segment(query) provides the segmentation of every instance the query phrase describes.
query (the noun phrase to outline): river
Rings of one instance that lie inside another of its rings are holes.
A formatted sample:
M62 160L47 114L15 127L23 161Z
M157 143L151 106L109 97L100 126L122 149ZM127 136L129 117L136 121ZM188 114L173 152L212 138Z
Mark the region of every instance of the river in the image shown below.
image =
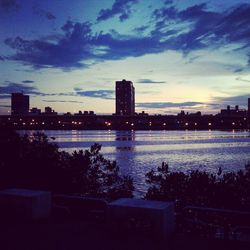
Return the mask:
M250 160L250 131L153 131L118 131L98 130L94 131L78 130L48 130L44 132L50 137L55 137L55 141L59 144L60 148L69 152L76 150L89 148L94 143L98 143L102 145L102 152L107 159L116 160L120 168L121 173L131 175L134 179L136 187L136 194L144 193L146 189L145 178L145 173L153 168L156 169L164 161L168 163L171 171L182 171L187 172L195 169L204 170L215 173L217 172L220 166L224 172L242 170ZM29 134L34 131L28 131Z

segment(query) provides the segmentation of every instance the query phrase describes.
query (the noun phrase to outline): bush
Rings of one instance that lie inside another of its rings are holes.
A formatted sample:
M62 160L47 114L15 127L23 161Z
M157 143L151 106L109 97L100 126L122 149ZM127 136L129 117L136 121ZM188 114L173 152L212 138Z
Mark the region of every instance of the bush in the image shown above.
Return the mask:
M60 151L57 144L51 142L45 134L37 132L30 136L27 135L21 136L12 130L1 130L0 135L0 143L1 151L0 160L0 188L13 187L28 188L48 190L58 193L80 194L85 196L98 197L109 199L113 199L121 197L132 197L134 188L132 178L128 176L120 176L119 169L115 161L110 161L104 158L100 151L102 145L95 144L88 150L84 150L75 151L71 154L64 151Z
M150 185L145 196L146 199L172 201L176 201L183 206L189 205L198 206L232 209L237 209L250 210L250 168L249 163L246 167L245 171L241 170L237 172L221 174L221 168L217 175L196 170L186 174L182 172L170 172L167 164L163 162L161 167L156 170L152 170L146 174L146 182Z

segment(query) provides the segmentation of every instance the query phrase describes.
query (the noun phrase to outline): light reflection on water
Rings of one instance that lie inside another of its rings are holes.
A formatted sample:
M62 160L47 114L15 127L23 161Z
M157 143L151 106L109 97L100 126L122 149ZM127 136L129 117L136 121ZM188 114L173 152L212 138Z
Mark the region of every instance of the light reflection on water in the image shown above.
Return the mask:
M53 136L61 148L69 152L76 150L89 148L92 144L96 142L102 145L102 153L108 158L112 160L116 160L122 173L131 175L134 179L136 184L137 194L146 191L145 176L146 172L161 165L162 161L169 163L170 169L176 171L189 171L193 169L197 169L204 170L216 173L219 167L222 167L223 171L236 171L244 168L245 164L250 161L250 131L105 131L55 130L57 131L44 131L49 137Z

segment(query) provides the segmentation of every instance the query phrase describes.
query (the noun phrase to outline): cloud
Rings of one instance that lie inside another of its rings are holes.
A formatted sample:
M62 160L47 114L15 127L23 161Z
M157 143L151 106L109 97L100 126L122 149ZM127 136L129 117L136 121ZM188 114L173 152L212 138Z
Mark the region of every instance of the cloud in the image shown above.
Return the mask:
M34 14L38 15L42 17L46 17L48 20L52 20L56 19L56 16L50 12L43 9L36 5L35 6L34 4L33 9Z
M167 5L169 5L173 4L173 0L165 0L164 4Z
M140 79L136 82L138 83L142 83L153 84L166 83L165 81L156 81L149 79Z
M235 73L239 73L243 71L245 69L241 68L238 68L234 70Z
M70 33L68 32L71 32L74 28L74 23L72 21L68 20L61 28L62 30L68 34Z
M39 93L35 87L26 85L27 84L20 84L12 82L6 81L5 84L6 85L0 86L0 91L1 95L12 94L10 93L19 92L23 92L29 94L37 94Z
M83 96L88 97L105 99L110 100L114 100L114 91L112 90L97 90L85 91L79 88L73 88L75 89L71 92L66 92L50 93L46 93L39 91L36 87L21 83L16 83L8 81L5 81L4 85L0 87L0 97L1 99L10 98L10 94L16 92L22 92L29 95L44 96L58 96L76 97ZM64 102L79 103L83 103L80 101L69 100L71 101L65 100L44 100L42 101L49 102Z
M191 107L204 104L205 103L199 102L183 102L179 103L169 102L146 102L144 103L136 103L136 107L141 108L159 109L162 108L171 108L180 107L182 108L187 107Z
M34 83L34 81L30 80L23 80L22 83Z
M41 101L46 102L55 103L53 102L60 103L83 103L85 102L70 100L43 100Z
M0 99L9 99L11 97L10 94L4 94L0 93Z
M153 12L153 26L149 34L122 35L114 31L95 33L92 30L92 25L88 22L83 23L68 21L62 27L63 34L59 36L54 36L52 41L49 37L41 39L29 40L19 37L6 39L5 43L15 51L15 53L4 58L6 59L19 61L25 65L31 65L34 69L49 68L59 68L63 70L69 70L85 68L96 63L109 60L119 60L131 57L137 57L149 54L159 53L169 50L175 50L183 53L184 55L199 49L210 48L218 49L227 45L237 43L246 53L250 55L250 14L250 4L243 4L222 12L208 10L206 4L202 4L189 7L183 10L178 10L176 7L167 5ZM136 1L123 1L115 1L115 3L120 2L122 6L126 6ZM117 14L121 12L113 12Z
M93 54L90 46L92 43L94 38L91 36L90 32L91 32L89 24L85 23L75 23L72 28L68 28L63 37L59 38L55 41L47 40L44 39L40 40L26 40L20 37L13 38L7 38L4 43L13 49L17 52L15 54L8 57L9 60L21 61L24 65L31 65L34 69L49 68L61 68L65 70L69 70L73 68L82 68L87 67L87 64L83 63L82 60L87 60L93 58Z
M214 37L214 33L220 20L223 16L223 12L222 14L215 12L207 11L206 4L201 4L192 6L180 11L175 7L171 6L171 7L168 6L154 11L153 16L155 20L155 29L152 33L162 37L168 43L170 48L181 51L185 53L188 53L193 50L200 49L207 47L211 45L215 42Z
M16 51L15 54L8 56L8 59L22 62L25 65L31 65L34 69L49 68L60 68L64 70L69 70L77 68L84 68L89 66L88 61L97 62L108 60L116 60L126 58L130 56L139 56L150 53L156 53L164 50L155 38L147 37L127 37L101 33L93 35L90 24L88 23L73 23L69 21L61 28L65 33L63 37L58 37L57 41L36 40L26 40L20 37L6 39L4 43Z
M142 25L144 26L137 27L133 29L134 32L141 33L147 30L148 28L148 26L146 25Z
M218 47L226 45L230 43L240 43L243 48L249 48L250 36L249 30L250 28L250 17L249 13L250 9L250 4L245 4L237 5L229 10L218 12L208 10L206 4L201 4L192 6L180 11L174 7L164 7L155 11L154 16L156 23L154 32L161 34L162 37L166 37L166 41L170 42L174 49L181 50L187 53L192 50L199 49L206 47ZM174 31L178 33L178 27L182 27L178 36L171 37ZM170 39L165 35L170 35ZM167 23L173 23L170 25Z
M9 98L11 93L19 92L20 93L22 92L29 95L46 96L74 96L78 95L74 92L55 93L46 93L39 91L36 87L28 85L24 83L16 83L9 81L5 81L3 85L1 86L0 87L0 98L5 99L5 98Z
M82 96L96 98L98 98L110 100L114 100L114 91L112 90L99 90L85 91L78 89L80 88L76 88L73 90L75 90L77 95Z
M10 105L4 104L0 104L0 107L5 108L10 108L12 106Z
M0 0L0 9L1 9L7 12L13 11L17 11L20 7L19 3L18 5L16 1L17 0Z
M115 0L114 4L112 5L111 9L104 9L100 10L99 14L97 18L97 21L103 21L111 18L117 15L119 16L119 20L122 22L129 18L131 14L131 7L139 1L137 0Z
M247 82L245 83L250 83L250 80L244 79L240 77L237 77L236 80L238 81Z
M6 59L4 57L0 56L0 61L4 61Z
M246 95L241 95L225 97L214 97L213 100L215 102L219 102L223 105L239 105L247 107L245 106L247 106L248 98L250 98L250 94Z

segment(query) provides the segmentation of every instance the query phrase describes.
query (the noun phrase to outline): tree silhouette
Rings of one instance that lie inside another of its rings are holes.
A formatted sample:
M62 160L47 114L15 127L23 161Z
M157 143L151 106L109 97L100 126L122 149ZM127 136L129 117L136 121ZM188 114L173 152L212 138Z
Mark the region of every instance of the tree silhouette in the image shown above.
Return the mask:
M222 174L222 170L219 170L217 175L196 170L189 173L177 172L171 172L169 169L168 164L162 162L162 166L154 170L149 171L146 175L146 180L149 185L145 198L147 199L173 201L178 201L183 205L181 206L190 205L210 207L225 208L249 210L250 208L250 168L249 163L246 167L245 171L241 170L237 172L228 173Z
M65 151L61 151L56 143L51 142L49 138L44 134L39 132L35 133L30 136L26 135L22 136L10 129L6 129L0 131L0 145L3 150L1 150L0 165L0 188L9 187L18 187L39 189L48 190L58 193L80 194L85 196L98 197L109 199L113 199L121 197L132 197L134 188L132 177L126 176L121 176L116 162L105 159L100 152L102 146L96 143L88 150L84 150L75 151L71 154Z

